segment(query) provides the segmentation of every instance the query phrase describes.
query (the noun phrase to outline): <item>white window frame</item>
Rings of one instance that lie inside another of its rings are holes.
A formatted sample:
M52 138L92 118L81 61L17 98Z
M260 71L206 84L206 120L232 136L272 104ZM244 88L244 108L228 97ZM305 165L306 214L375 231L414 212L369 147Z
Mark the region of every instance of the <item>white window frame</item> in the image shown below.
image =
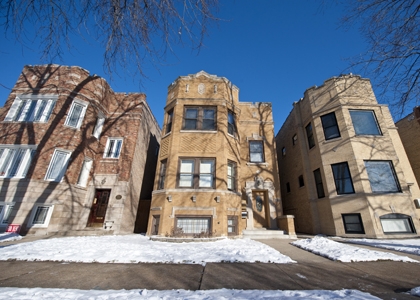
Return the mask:
M0 215L0 227L3 227L8 226L9 222L8 223L8 218L9 218L15 204L14 202L0 202L0 208L1 206ZM7 217L6 222L5 221L5 217Z
M48 122L53 110L58 97L57 95L18 95L15 99L6 116L4 121L9 122L33 122L44 123Z
M25 178L28 170L36 151L36 145L0 145L0 178Z
M100 135L101 135L103 126L105 122L105 117L102 113L98 113L97 121L94 129L92 135L97 139L99 139Z
M104 153L103 158L112 159L117 159L119 158L122 151L123 143L123 138L110 137L109 136L106 144ZM118 153L116 153L118 142L118 141L122 141L121 142ZM112 141L114 141L113 145L112 142ZM112 148L112 149L109 148L113 147Z
M90 172L93 162L93 161L91 158L87 157L86 156L83 162L81 170L78 178L77 185L82 187L86 187L88 182Z
M30 217L29 227L38 228L47 228L49 224L53 212L54 206L55 205L47 204L35 204L32 210ZM37 211L39 207L48 207L48 210L43 223L41 224L34 224L34 219L36 215Z
M61 182L67 170L67 166L72 152L71 152L67 150L59 149L55 149L53 154L45 176L44 180L48 181ZM61 163L61 169L57 176L53 178L52 176L53 168L53 164L57 158L58 153L63 154L65 154L64 159Z
M88 102L83 101L78 99L74 99L72 104L67 115L64 125L65 125L72 128L78 129L80 128L82 123L88 106ZM78 118L77 123L74 125L70 123L72 119L72 116L74 112L76 105L78 105L82 106L82 110L77 118Z

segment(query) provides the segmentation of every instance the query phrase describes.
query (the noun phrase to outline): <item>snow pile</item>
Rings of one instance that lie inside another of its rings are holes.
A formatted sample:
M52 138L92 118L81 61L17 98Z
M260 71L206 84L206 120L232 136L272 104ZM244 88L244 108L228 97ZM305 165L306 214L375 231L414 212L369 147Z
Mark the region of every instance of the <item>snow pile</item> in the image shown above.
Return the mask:
M12 233L0 233L0 243L3 242L15 241L18 240L22 239L22 236L18 235L20 234Z
M222 300L235 299L239 300L252 299L320 299L326 300L333 299L376 300L380 298L355 290L341 290L337 291L315 290L288 291L272 290L236 290L228 289L206 290L191 291L185 290L168 290L164 291L150 290L108 290L104 291L90 290L58 289L24 288L0 288L0 300L5 299L12 299L16 300L25 299L40 299L44 300L67 299L87 300L96 299L106 300L121 299L152 299L171 300L175 299L190 300L204 299L209 300Z
M373 261L384 260L388 260L408 262L420 262L404 256L400 256L390 253L369 250L343 244L333 241L321 236L316 236L311 239L305 239L296 241L290 244L328 258L332 260L338 260L344 262Z
M12 259L34 261L50 261L115 263L173 263L200 264L210 262L252 262L275 263L295 263L291 258L264 244L248 239L227 239L211 242L172 243L152 241L144 235L134 235L69 237L41 240L0 248L0 260L7 260Z
M394 240L385 240L363 239L346 239L346 243L347 242L358 244L361 244L385 249L398 251L410 254L420 255L420 239L416 239Z
M420 287L417 287L412 289L411 288L410 295L415 296L416 296L420 297Z

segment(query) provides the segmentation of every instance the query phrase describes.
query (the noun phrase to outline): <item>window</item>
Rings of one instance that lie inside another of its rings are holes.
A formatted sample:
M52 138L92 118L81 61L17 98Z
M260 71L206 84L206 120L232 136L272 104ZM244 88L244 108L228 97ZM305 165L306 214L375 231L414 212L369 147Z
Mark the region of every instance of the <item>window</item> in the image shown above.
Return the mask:
M74 100L71 106L65 122L64 124L70 127L76 128L76 129L80 128L81 125L85 114L88 103L85 102L80 100Z
M159 230L160 219L160 215L153 215L152 226L152 230L151 234L153 235L157 235Z
M25 178L32 160L36 152L36 146L7 145L6 145L2 145L0 148L0 178Z
M71 152L56 149L54 152L45 177L45 180L59 182L61 181L66 171L69 160L71 153Z
M295 134L292 138L292 144L295 145L297 144L297 135Z
M286 192L289 193L291 192L290 184L288 181L286 184Z
M228 161L227 168L227 186L228 190L236 191L236 163L231 161Z
M235 216L227 216L227 227L228 235L237 235L237 217Z
M80 174L78 179L77 184L78 185L82 187L86 187L87 185L88 180L90 171L92 166L93 160L90 158L86 157L83 162L83 163Z
M300 175L298 178L299 183L299 187L303 187L304 185L304 180L303 175Z
M104 158L113 158L117 159L119 158L122 146L123 140L122 138L108 138L104 154Z
M362 221L361 216L358 212L353 214L342 214L342 217L345 230L345 233L350 234L365 234Z
M322 198L325 197L324 189L323 187L322 176L320 170L321 169L317 169L312 173L314 173L314 177L316 186L317 194L318 198ZM303 181L303 178L302 179Z
M98 114L97 121L94 129L92 134L95 138L99 139L99 138L101 134L102 130L105 120L105 118L103 114Z
M214 186L215 171L214 167L215 161L214 159L202 158L190 158L186 159L180 159L180 167L179 180L178 187L204 188L213 188Z
M312 149L315 145L314 137L313 134L312 125L310 122L306 127L306 132L307 136L308 144L309 149Z
M332 166L333 175L334 177L337 194L349 194L354 193L354 189L347 161L342 163L334 164Z
M373 111L361 110L349 110L350 114L356 135L381 135L380 129L376 119L376 117Z
M209 217L177 217L176 220L176 228L177 228L181 229L184 234L191 235L205 233L210 233L211 231L211 218Z
M16 97L13 103L9 110L7 115L4 121L29 122L39 122L43 123L48 122L49 119L57 98L57 96L22 96Z
M164 189L166 173L167 164L167 160L163 160L161 163L160 172L159 176L158 189Z
M9 219L14 206L14 203L0 202L0 226L9 224L10 220Z
M415 233L415 231L411 217L407 215L395 213L391 213L391 214L384 215L380 217L380 220L382 225L383 231L386 234L405 233Z
M170 132L171 132L172 128L173 114L173 109L172 109L168 112L167 117L166 134Z
M323 116L321 116L321 120L324 132L325 140L329 140L335 138L340 137L340 133L335 114L336 113L332 112Z
M249 141L250 157L250 162L254 162L258 163L260 162L264 162L264 152L263 141Z
M286 149L284 146L282 149L282 156L285 156L286 154Z
M48 225L50 221L54 206L52 205L36 205L32 211L30 219L30 222L29 227L48 227Z
M398 181L391 161L365 161L365 165L367 172L372 191L372 192L377 193L384 193L401 192L400 186Z
M185 107L184 116L184 125L183 130L216 130L216 108L212 107Z
M236 136L236 131L235 116L233 112L229 110L228 113L228 133L234 136Z

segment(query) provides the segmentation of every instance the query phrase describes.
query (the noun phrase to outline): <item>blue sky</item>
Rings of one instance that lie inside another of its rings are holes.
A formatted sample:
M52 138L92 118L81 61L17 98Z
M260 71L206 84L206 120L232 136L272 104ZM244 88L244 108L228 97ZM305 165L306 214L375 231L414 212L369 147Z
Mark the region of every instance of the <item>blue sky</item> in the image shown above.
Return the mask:
M183 48L178 46L174 48L176 56L169 53L157 69L150 64L143 66L148 79L120 72L111 79L105 72L103 66L103 49L93 41L85 42L80 39L74 39L76 49L64 53L63 59L51 63L80 66L105 78L116 92L146 92L148 102L160 125L162 124L167 88L177 77L204 71L227 78L240 89L240 102L272 102L276 134L292 108L293 102L300 99L306 89L314 85L321 85L324 80L342 73L354 73L367 77L356 70L347 69L349 64L347 58L355 57L367 47L357 27L345 29L340 24L340 19L345 13L343 5L321 1L256 1L242 0L240 1L220 1L220 10L218 16L223 20L210 28L209 35L205 38L203 48L198 53L187 46ZM25 47L13 41L13 35L0 34L0 58L2 65L0 75L0 105L3 106L24 65L32 65L48 63L41 60L36 40L30 47Z

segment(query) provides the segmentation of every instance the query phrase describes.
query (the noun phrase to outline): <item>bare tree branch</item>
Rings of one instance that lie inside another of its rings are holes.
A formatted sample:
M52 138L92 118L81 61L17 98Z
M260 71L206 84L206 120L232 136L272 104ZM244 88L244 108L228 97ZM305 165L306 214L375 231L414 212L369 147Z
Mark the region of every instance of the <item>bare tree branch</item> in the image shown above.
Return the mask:
M104 68L110 75L120 67L124 68L134 65L143 76L143 61L160 62L168 50L173 52L173 45L182 44L187 41L193 49L199 49L211 23L218 20L215 16L218 8L218 0L75 0L71 1L61 0L2 0L0 4L0 23L6 33L10 34L22 44L36 40L40 41L42 48L42 58L51 63L53 59L61 58L64 51L63 46L73 50L72 35L82 36L87 40L94 38L104 47ZM161 45L155 42L161 40Z
M418 104L420 93L419 83L420 67L420 0L353 0L349 2L349 12L344 19L345 24L361 23L361 30L369 45L368 51L355 61L351 66L362 66L376 84L381 97L389 103L394 111L402 115L405 109Z

